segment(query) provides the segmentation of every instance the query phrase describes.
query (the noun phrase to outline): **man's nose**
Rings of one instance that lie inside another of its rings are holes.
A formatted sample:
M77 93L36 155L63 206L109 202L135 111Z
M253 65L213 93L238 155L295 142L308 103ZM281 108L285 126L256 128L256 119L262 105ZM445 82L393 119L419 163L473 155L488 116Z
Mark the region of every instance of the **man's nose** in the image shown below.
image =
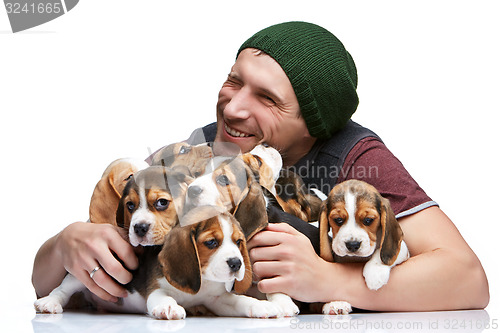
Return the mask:
M246 119L250 117L251 111L250 113L252 101L250 94L246 89L242 88L233 94L229 103L225 105L224 113L225 117L229 119Z

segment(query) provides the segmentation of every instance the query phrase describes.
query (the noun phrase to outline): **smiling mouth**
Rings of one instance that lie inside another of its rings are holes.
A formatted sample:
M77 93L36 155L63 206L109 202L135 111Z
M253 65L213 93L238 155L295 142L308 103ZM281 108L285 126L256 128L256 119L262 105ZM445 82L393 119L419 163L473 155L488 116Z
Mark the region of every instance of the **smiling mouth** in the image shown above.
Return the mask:
M227 123L224 122L224 126L226 131L230 136L234 137L245 138L254 136L254 135L243 133L231 128L231 127L228 126Z

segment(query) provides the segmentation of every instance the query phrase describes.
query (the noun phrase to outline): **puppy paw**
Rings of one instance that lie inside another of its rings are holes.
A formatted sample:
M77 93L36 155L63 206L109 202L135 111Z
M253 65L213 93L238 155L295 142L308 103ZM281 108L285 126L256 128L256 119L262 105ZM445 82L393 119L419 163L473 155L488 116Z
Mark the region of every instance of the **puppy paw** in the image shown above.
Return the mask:
M36 301L35 300L34 306L36 311L40 313L42 313L59 314L63 312L63 308L59 301L53 298L54 297L46 296L48 297L41 298Z
M352 308L350 304L350 303L342 301L333 301L325 304L322 309L322 313L326 315L346 315L352 312Z
M183 319L186 317L186 313L184 308L183 307L176 304L168 304L163 305L159 305L154 308L151 312L151 316L157 319L168 320L178 320Z
M282 312L280 308L271 302L262 300L258 300L258 301L251 305L248 312L248 317L255 318L276 318L281 316Z
M370 265L368 262L363 269L363 275L368 288L372 290L378 290L388 282L391 268L387 265L377 264Z
M298 315L300 311L298 307L289 296L279 293L275 293L273 294L267 294L267 299L272 303L279 307L281 310L280 317L292 317Z

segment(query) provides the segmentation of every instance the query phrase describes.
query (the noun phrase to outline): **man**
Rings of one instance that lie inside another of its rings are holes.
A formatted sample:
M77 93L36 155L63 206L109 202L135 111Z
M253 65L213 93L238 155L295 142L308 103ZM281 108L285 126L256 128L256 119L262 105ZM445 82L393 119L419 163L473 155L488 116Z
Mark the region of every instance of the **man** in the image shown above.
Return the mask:
M361 265L330 263L320 259L307 236L285 223L271 224L267 229L254 236L248 244L255 275L261 279L257 287L264 293L283 292L298 300L308 302L327 302L333 300L344 300L359 308L383 311L419 311L484 308L489 300L488 283L480 262L448 218L416 183L375 134L349 120L358 106L356 69L353 60L340 41L328 31L313 24L301 22L288 22L266 28L253 36L241 46L236 61L220 91L217 106L217 124L207 126L203 130L209 141L236 143L244 153L260 143L266 143L280 150L285 166L297 170L309 187L315 187L326 193L337 182L351 178L359 178L372 184L390 200L405 235L405 241L413 257L393 269L389 283L377 292L370 291L364 283ZM97 296L112 301L125 295L124 289L112 281L111 276L123 284L132 277L111 254L116 253L128 268L134 269L138 264L131 248L112 227L85 223L74 223L45 243L38 253L33 270L33 282L38 295L44 296L61 281L66 271L76 276ZM88 274L97 266L103 267L91 279Z

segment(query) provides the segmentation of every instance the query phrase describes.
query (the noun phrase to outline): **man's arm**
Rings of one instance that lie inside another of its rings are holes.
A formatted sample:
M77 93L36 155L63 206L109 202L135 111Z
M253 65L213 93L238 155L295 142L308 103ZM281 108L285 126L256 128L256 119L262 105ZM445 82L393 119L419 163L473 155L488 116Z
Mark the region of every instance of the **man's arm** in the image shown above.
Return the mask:
M412 256L409 260L393 268L388 284L377 291L368 290L362 275L363 264L340 264L326 262L315 254L307 238L285 224L270 225L267 230L256 235L249 243L251 257L255 274L264 279L259 282L259 290L264 293L283 292L298 300L309 302L325 302L340 300L349 302L355 307L371 310L386 311L420 311L474 309L486 307L489 301L489 292L487 279L480 262L448 217L437 207L431 207L415 214L400 219L400 223L405 235L405 241Z
M138 262L131 245L121 237L116 227L110 225L77 222L70 225L44 243L36 255L33 268L32 281L37 297L45 296L61 283L67 271L78 279L92 292L102 299L110 301L118 301L117 297L123 297L127 295L126 290L114 281L111 276L121 283L128 283L132 277L131 273L125 269L115 257L114 253L131 269L137 268ZM89 273L97 266L102 266L100 272L95 274L94 279L90 278Z

